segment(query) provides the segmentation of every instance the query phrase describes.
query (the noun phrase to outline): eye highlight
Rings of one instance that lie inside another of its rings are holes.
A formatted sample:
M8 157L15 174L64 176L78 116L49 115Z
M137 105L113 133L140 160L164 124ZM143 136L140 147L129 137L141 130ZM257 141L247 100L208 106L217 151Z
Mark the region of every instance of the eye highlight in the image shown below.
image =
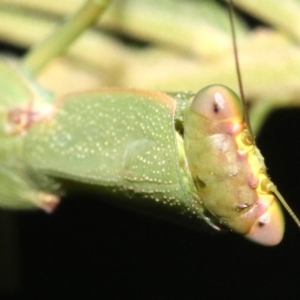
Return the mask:
M215 121L223 121L234 118L238 122L243 122L243 107L241 101L237 95L233 91L226 87L222 85L211 85L201 90L196 94L191 103L190 108L193 111L200 114L204 117L210 120Z

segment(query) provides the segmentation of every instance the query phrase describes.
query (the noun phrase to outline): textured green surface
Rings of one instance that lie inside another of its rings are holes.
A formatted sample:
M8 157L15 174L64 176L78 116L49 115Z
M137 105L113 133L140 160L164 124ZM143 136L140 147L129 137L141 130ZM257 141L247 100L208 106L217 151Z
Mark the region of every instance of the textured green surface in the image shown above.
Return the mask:
M49 189L46 178L67 179L104 187L110 187L112 192L123 192L120 197L137 195L177 207L192 207L192 199L190 195L188 179L179 166L180 162L178 153L176 132L174 128L175 100L167 95L161 93L119 89L111 89L97 92L71 96L60 101L58 112L52 120L33 126L26 137L25 148L25 160L31 170L38 175L37 179L44 189ZM136 197L135 201L141 198Z

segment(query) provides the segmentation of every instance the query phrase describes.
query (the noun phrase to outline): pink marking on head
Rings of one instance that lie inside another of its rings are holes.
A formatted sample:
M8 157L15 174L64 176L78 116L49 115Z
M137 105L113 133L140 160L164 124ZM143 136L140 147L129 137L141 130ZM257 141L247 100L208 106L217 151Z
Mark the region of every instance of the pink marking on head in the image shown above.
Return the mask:
M249 232L244 236L247 238L255 242L265 246L273 246L278 244L282 240L284 231L284 221L283 217L282 212L278 203L274 200L268 207L266 211L256 219L251 228Z
M247 159L248 157L248 152L246 152L243 150L239 150L237 151L238 157L238 158L243 159Z
M248 175L248 183L251 188L256 189L258 187L259 183L259 178L254 174L252 173L254 172L250 172Z

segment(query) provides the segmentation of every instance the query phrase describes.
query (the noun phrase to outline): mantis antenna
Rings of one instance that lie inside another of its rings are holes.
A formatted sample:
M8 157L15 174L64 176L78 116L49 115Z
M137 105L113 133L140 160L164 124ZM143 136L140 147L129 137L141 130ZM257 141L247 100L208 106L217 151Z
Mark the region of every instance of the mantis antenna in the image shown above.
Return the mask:
M245 108L247 106L246 102L243 88L242 79L239 62L237 46L236 39L236 37L233 14L234 16L233 1L231 0L227 0L228 4L229 12L230 23L231 27L232 39L233 48L234 52L235 64L236 69L239 88L240 92L240 97ZM249 115L246 109L244 109L244 119L248 127L249 132L254 144L255 144L255 140L253 132L251 126L249 118Z
M275 185L270 181L268 184L268 190L272 192L277 198L289 214L296 223L299 228L300 226L300 221L299 219L288 204L280 193Z
M228 5L230 22L232 35L232 41L234 53L236 72L237 72L238 82L240 93L241 99L244 106L246 108L246 102L245 100L240 69L236 39L236 36L233 15L234 15L233 2L232 0L227 0ZM265 184L265 189L270 192L274 194L288 213L296 223L299 228L300 226L300 221L299 219L285 200L278 190L275 184L269 180ZM254 144L255 144L255 140L254 136L249 119L249 115L245 108L244 112L244 118L246 123L248 127L249 132Z

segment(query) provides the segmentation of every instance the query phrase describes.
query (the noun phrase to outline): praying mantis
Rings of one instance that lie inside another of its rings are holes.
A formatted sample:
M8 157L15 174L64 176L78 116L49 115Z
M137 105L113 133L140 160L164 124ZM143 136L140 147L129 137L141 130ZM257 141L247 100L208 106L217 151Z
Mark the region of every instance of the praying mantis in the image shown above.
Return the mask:
M1 152L5 153L2 168L2 194L0 198L3 206L19 208L41 207L50 213L58 203L66 185L73 180L96 186L104 186L104 190L114 190L130 198L139 196L144 198L135 205L145 206L148 199L152 202L162 202L167 209L196 215L218 230L224 225L237 232L248 235L254 219L258 221L256 228L266 227L270 216L264 214L275 200L262 201L263 212L251 219L251 225L244 226L228 219L204 202L205 195L197 194L197 186L206 186L206 181L195 171L198 167L193 167L194 171L190 170L192 162L186 152L193 156L200 151L193 146L195 121L186 114L189 106L195 112L199 107L207 109L206 105L188 104L188 100L192 97L191 93L168 94L133 89L115 88L106 88L93 92L79 93L56 100L52 94L34 84L28 79L39 71L43 63L36 63L38 55L33 51L23 58L22 66L26 76L20 75L3 64L1 73L4 80L9 81L16 95L11 102L11 91L3 89L2 120L4 125L1 137L7 141ZM282 238L283 228L279 210L276 203L276 231L275 237L268 232L262 236L255 231L249 238L257 242L267 245L277 244ZM228 110L239 117L238 124L244 124L241 105L231 91L219 85L216 93L224 95L222 99L228 98L229 104ZM252 205L246 201L235 205L234 213L240 215ZM163 80L161 76L158 81L153 83L156 89L173 91L175 87L159 86ZM196 97L202 104L203 93L207 96L215 87L210 88L199 93ZM255 163L259 169L265 169L260 154L255 153L260 157ZM243 142L242 154L249 153L245 148L253 144ZM151 64L154 56L163 55L155 51L149 54ZM182 60L180 66L191 67L190 61ZM245 134L240 140L253 140L252 135ZM129 141L124 129L131 132L134 139ZM265 105L256 109L263 113L270 106ZM209 157L209 164L215 165L214 158ZM228 124L232 114L224 116ZM260 192L265 189L270 192L269 187L260 187ZM120 147L125 150L119 153L118 146L123 143ZM232 126L242 128L241 134L244 129L243 125ZM101 130L96 126L99 122L102 126ZM181 90L182 84L174 85ZM182 133L185 141L189 146L183 144ZM260 185L254 180L253 187ZM215 103L207 101L216 109ZM137 82L135 88L143 84ZM260 182L268 179L266 175ZM215 182L216 178L206 180ZM189 132L184 126L190 126ZM221 103L216 110L221 110ZM203 52L211 51L203 48ZM200 127L208 126L200 123ZM209 170L210 175L215 171Z

